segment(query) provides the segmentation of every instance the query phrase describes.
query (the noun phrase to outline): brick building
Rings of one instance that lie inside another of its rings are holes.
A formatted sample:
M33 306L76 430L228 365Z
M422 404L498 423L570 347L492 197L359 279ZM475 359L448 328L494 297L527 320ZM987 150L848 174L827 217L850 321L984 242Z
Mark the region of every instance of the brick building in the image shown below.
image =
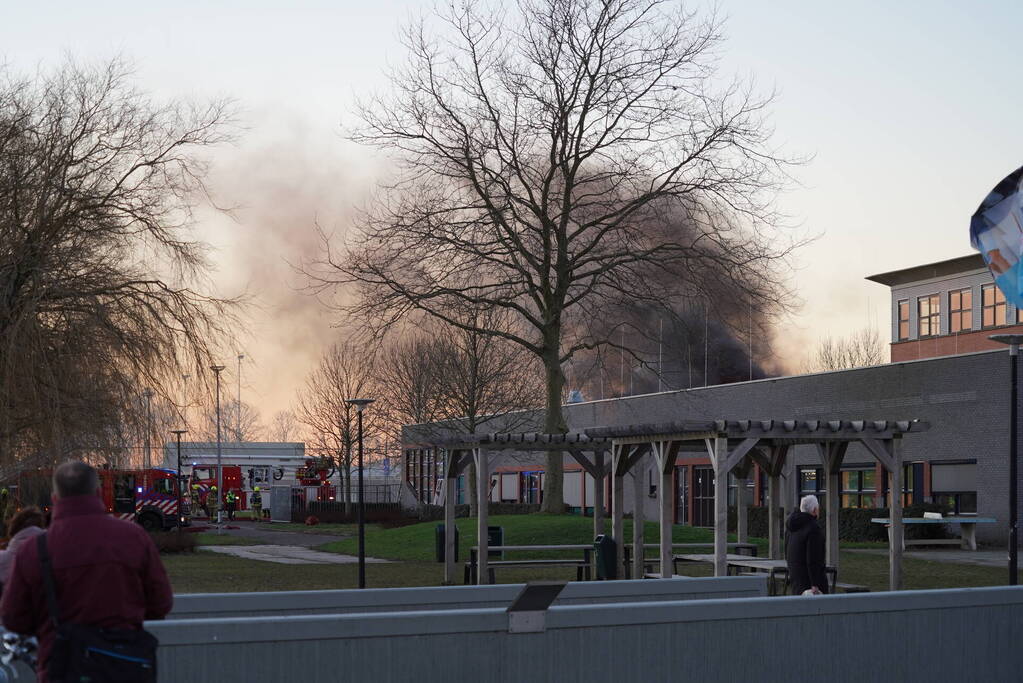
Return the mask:
M980 254L972 255L870 276L866 279L891 287L892 302L891 327L891 361L896 362L1000 348L1000 344L989 340L988 335L996 333L1023 333L1017 311L997 288Z

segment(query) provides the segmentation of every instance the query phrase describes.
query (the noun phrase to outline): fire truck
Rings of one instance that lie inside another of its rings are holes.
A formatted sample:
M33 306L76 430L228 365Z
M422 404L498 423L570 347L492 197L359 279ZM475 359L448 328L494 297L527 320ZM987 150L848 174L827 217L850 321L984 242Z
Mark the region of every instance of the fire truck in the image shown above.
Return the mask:
M229 491L234 491L239 497L238 510L248 510L251 495L257 487L266 493L273 485L305 488L303 495L318 500L334 500L337 487L329 483L329 478L335 473L329 461L298 456L230 455L221 457L221 497ZM191 457L188 462L182 462L183 471L187 477L186 488L198 486L200 502L204 507L213 487L218 485L216 456L204 454ZM269 504L268 497L265 493L262 497L264 508Z
M191 518L188 497L175 470L160 468L133 470L119 470L104 468L99 470L101 497L108 511L122 519L136 521L146 529L152 531L190 525ZM14 499L18 508L35 505L46 511L51 507L52 470L31 470L19 473L14 487Z

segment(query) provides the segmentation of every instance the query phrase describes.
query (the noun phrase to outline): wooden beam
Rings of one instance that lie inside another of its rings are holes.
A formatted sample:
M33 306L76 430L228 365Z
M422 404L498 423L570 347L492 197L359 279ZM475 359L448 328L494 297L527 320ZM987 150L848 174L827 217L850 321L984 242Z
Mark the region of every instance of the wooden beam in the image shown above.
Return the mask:
M728 490L727 471L724 467L727 455L727 439L723 437L718 437L714 439L715 505L714 562L714 576L723 576L727 575L727 519L728 515L727 500Z
M903 472L901 450L901 439L895 438L884 442L893 464L890 471L891 483L889 488L890 498L890 522L891 526L890 543L890 591L902 590L902 559L904 539L904 527L902 513Z
M659 441L652 443L651 448L659 472L658 495L659 525L660 563L660 573L663 578L671 578L673 574L672 550L673 506L675 493L673 489L673 475L675 463L680 446L679 441Z
M889 471L893 470L895 466L893 459L889 452L887 445L891 440L882 440L874 438L863 438L859 440L881 464Z
M612 449L612 537L615 541L616 553L616 573L619 578L624 578L624 509L624 474L621 470L620 464L622 460L627 460L629 450L634 448L630 445L613 444Z
M726 461L725 468L727 472L731 472L760 441L759 436L745 439L727 456Z
M490 493L490 487L489 483L490 477L487 451L482 448L477 448L472 451L476 462L477 472L478 515L477 536L478 555L477 559L478 575L478 584L482 585L489 582L488 561L488 509Z
M456 559L456 538L457 532L455 522L455 502L457 479L457 466L456 461L463 457L462 451L448 451L445 458L444 477L445 494L444 505L444 525L445 535L444 554L445 560L444 583L451 586L455 583L457 574Z
M644 569L645 541L644 537L645 525L645 514L644 505L646 497L646 481L649 462L637 462L632 467L634 491L633 527L632 538L633 549L632 558L632 571L631 578L640 580L644 575Z
M601 449L593 453L595 469L600 475L594 478L593 523L594 539L599 535L604 534L604 501L606 469L605 464L605 453Z
M826 564L837 568L839 563L839 523L841 488L841 466L849 442L829 442L825 444L818 444L818 451L821 457L826 479Z

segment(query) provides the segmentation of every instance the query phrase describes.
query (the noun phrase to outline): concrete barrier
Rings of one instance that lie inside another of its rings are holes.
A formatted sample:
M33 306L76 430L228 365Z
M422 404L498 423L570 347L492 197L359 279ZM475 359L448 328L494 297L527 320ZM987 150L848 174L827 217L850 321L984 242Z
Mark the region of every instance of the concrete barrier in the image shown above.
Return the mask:
M576 681L618 683L624 680L788 681L799 680L854 681L1019 680L1023 663L1023 587L984 588L802 597L752 598L552 606L546 614L545 632L509 634L509 614L500 608L298 616L189 619L146 624L160 640L160 680L205 681L300 681L312 683L342 680L405 681Z
M502 584L498 585L400 588L383 589L201 594L187 594L175 596L175 603L169 619L328 614L407 611L470 609L497 607L505 609L522 589L524 584ZM767 596L767 581L765 577L717 577L589 582L571 582L565 585L555 605L620 602L684 600Z

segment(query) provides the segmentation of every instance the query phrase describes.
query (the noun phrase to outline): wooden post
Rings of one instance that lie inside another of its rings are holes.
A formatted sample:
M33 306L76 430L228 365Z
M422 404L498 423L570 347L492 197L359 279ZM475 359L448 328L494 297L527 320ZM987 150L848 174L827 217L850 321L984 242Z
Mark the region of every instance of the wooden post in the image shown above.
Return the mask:
M673 564L672 538L673 520L673 505L675 493L673 489L673 471L678 448L678 442L661 442L659 446L655 446L655 454L660 476L658 493L659 507L660 559L661 563L660 572L662 578L672 578L674 569Z
M769 558L775 560L782 559L780 524L779 516L780 494L781 489L780 478L772 463L772 467L768 473L768 501L769 505L768 516ZM774 458L773 452L770 457Z
M844 442L831 442L817 446L824 465L826 481L826 565L838 568L839 564L839 517L841 506L841 466L846 448L848 444Z
M893 467L891 472L890 497L890 522L891 526L890 543L890 591L901 590L902 586L902 575L901 566L904 537L903 539L904 528L902 516L902 502L903 472L901 450L901 439L893 438L885 443L891 456Z
M456 561L455 552L456 544L455 507L456 485L458 473L458 464L463 452L456 450L448 450L444 465L444 482L445 486L444 515L445 545L444 543L445 564L444 581L445 585L451 585L455 583L456 577Z
M604 476L606 472L605 463L605 455L603 451L598 450L593 453L595 468L600 475L599 477L594 477L593 516L593 521L594 539L599 535L604 534Z
M612 535L616 545L616 570L619 578L624 578L625 574L624 555L624 524L623 520L624 490L624 464L632 447L615 444L612 448L612 506L613 510Z
M748 543L748 503L747 496L748 468L744 468L736 472L737 492L737 541L740 543Z
M483 585L489 583L488 560L488 507L490 490L489 483L489 470L486 450L476 447L473 452L477 470L478 525L477 533L478 559L478 584Z
M728 473L725 467L728 454L727 437L719 436L713 440L713 448L712 461L714 466L715 486L715 491L714 576L727 576L727 523L728 509L727 505L728 483L727 479Z
M632 541L633 545L632 562L632 571L631 578L640 580L644 575L644 539L645 521L644 506L646 495L647 462L642 461L632 465L634 489L633 526Z

